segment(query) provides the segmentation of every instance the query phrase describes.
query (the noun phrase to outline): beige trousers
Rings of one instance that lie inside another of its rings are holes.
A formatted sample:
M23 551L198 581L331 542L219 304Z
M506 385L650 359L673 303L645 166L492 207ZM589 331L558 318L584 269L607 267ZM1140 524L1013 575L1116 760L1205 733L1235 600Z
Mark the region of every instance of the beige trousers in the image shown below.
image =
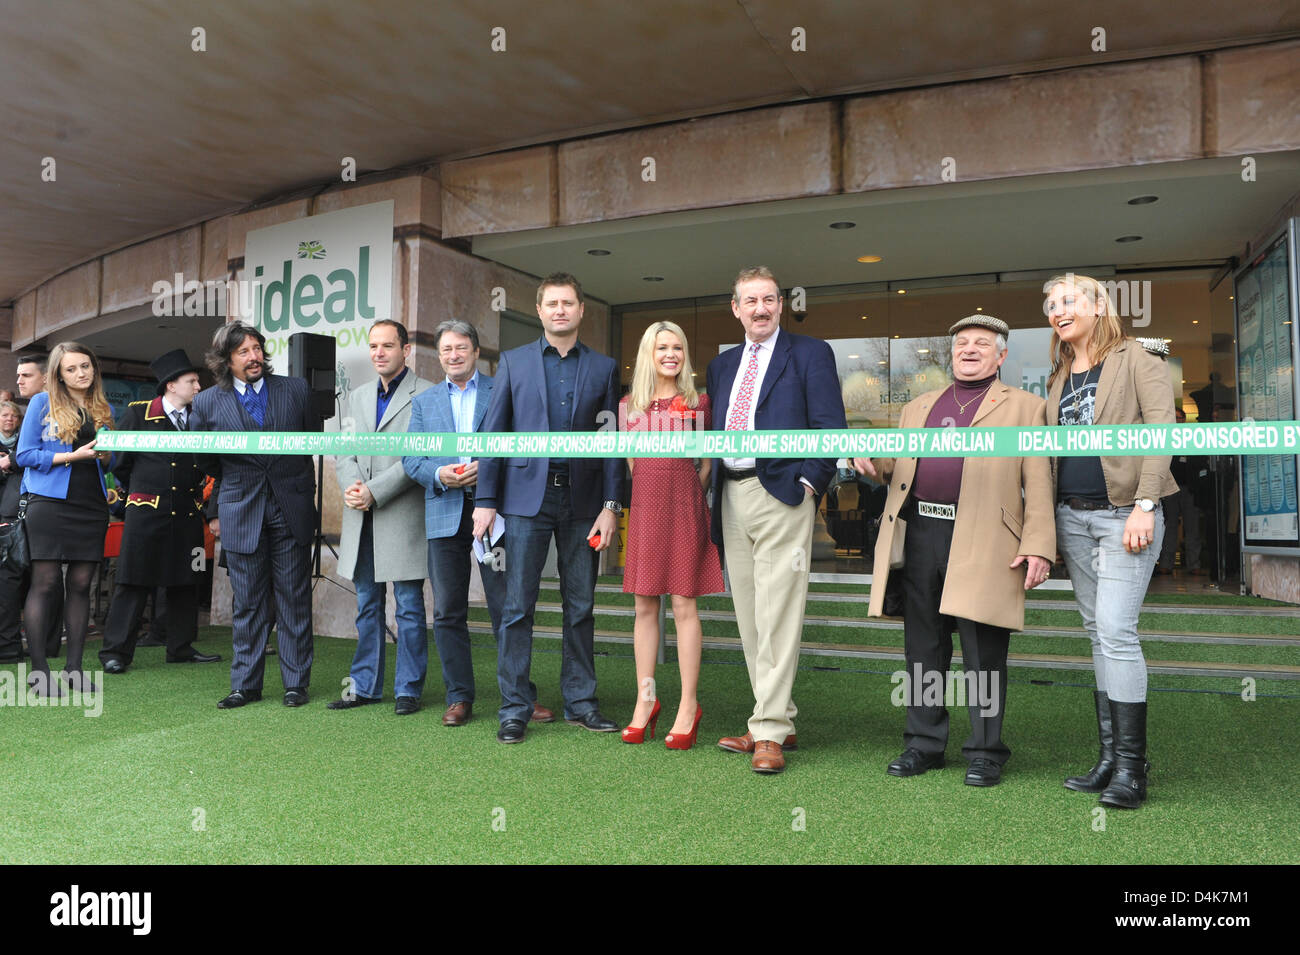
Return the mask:
M797 709L791 698L797 668L808 585L815 511L812 495L806 495L796 508L782 503L764 490L757 476L739 481L722 480L722 525L726 564L748 672L756 703L748 726L755 740L782 742L792 733Z

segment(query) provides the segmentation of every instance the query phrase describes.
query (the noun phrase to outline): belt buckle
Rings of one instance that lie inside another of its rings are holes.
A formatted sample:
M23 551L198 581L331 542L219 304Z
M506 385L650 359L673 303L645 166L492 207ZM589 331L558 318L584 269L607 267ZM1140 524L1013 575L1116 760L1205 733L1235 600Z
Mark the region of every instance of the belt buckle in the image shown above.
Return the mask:
M919 516L935 518L953 521L955 518L955 505L950 504L944 505L921 501L916 501L917 512Z

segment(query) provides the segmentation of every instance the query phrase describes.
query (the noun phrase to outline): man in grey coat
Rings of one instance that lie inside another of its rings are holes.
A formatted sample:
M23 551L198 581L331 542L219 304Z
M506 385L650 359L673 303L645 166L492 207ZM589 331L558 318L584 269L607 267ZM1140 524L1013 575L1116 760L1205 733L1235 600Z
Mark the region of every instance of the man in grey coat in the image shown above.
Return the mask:
M352 455L336 460L336 474L344 499L338 574L354 582L357 600L357 646L350 671L350 682L342 697L326 705L335 711L381 702L385 666L385 627L387 582L392 581L396 601L397 659L394 687L396 715L417 713L427 670L428 642L424 587L424 490L404 473L401 457ZM370 358L379 376L375 383L358 387L350 395L344 432L406 433L414 397L432 385L405 365L411 350L407 328L394 320L376 321L369 333Z

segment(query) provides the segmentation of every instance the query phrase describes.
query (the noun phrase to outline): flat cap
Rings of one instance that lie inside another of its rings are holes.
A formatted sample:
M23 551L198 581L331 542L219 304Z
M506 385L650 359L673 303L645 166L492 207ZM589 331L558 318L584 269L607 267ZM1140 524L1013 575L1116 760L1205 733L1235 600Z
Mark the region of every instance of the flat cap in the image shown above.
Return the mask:
M980 314L973 314L961 319L950 327L949 334L954 335L961 329L974 326L986 328L1004 336L1009 336L1009 327L1005 322L990 315Z

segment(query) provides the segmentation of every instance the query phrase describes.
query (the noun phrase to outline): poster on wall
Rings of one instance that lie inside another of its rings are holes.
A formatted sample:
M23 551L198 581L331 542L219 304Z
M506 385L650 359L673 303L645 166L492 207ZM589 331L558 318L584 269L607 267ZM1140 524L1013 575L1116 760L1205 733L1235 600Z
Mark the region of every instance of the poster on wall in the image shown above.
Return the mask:
M105 395L112 409L114 421L118 420L125 412L130 403L143 400L151 400L156 396L157 385L156 381L137 379L129 379L106 375L102 380Z
M296 220L247 233L243 279L252 284L252 314L240 316L266 335L267 355L277 374L288 374L288 336L300 332L334 336L336 343L336 408L345 407L352 389L372 380L375 374L369 359L368 331L375 321L391 318L394 203L390 200ZM325 423L325 431L338 431L341 417L337 414Z
M1240 416L1260 421L1296 420L1296 237L1297 220L1293 219L1273 240L1265 244L1263 252L1237 273L1234 279ZM1297 456L1250 456L1239 457L1242 543L1244 552L1294 554L1300 547L1300 509L1297 502Z

